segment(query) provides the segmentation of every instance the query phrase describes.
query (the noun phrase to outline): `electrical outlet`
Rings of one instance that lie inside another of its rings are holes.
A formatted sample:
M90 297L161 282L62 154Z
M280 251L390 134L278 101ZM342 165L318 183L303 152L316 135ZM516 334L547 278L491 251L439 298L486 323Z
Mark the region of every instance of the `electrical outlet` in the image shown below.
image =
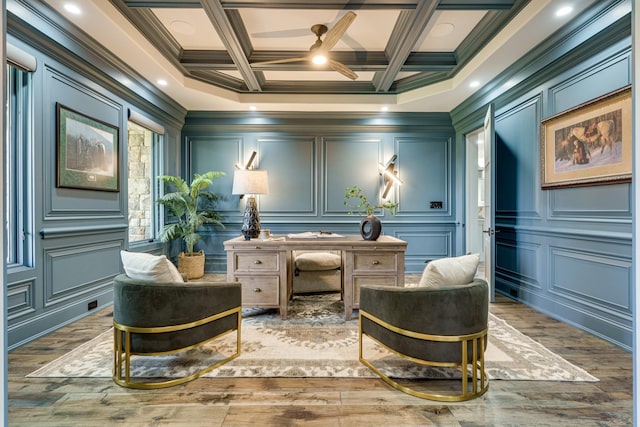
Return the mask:
M443 202L441 201L431 201L430 204L430 209L442 209L443 207Z
M97 300L95 300L88 303L88 310L91 310L97 308Z

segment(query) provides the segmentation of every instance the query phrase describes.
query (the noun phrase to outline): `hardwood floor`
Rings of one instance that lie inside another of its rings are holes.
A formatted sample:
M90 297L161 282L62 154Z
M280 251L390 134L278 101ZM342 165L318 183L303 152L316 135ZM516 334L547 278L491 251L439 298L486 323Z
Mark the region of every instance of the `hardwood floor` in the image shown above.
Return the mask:
M111 379L69 378L24 378L27 374L111 327L111 309L105 309L9 353L9 426L108 426L120 424L131 426L383 426L485 426L489 425L588 426L632 425L632 355L610 344L517 303L503 299L491 305L491 311L531 337L599 378L598 383L518 381L491 381L488 393L482 397L465 403L446 404L418 399L390 388L377 379L248 379L202 378L181 386L160 390L132 390L116 386Z

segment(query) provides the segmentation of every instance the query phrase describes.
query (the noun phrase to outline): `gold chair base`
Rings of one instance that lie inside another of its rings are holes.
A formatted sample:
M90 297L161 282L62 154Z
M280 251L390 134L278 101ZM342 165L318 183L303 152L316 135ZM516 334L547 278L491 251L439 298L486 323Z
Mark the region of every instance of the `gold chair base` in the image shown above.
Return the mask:
M489 380L485 370L484 357L484 345L487 334L487 328L475 334L460 336L442 336L418 333L401 329L387 323L361 309L359 317L359 361L370 369L386 383L396 389L413 396L430 400L446 402L460 402L476 398L484 394L488 390ZM364 357L363 350L363 336L366 336L399 357L424 365L447 367L460 367L462 371L461 386L460 393L443 394L434 392L422 391L401 384L385 374ZM417 359L403 354L389 347L362 331L362 321L364 317L391 331L405 336L429 341L450 342L461 342L461 360L467 360L468 346L471 345L473 357L469 363L446 363ZM469 382L467 368L471 370L471 382Z
M241 350L241 308L238 307L192 323L172 326L151 328L128 327L114 322L114 358L113 381L120 386L137 389L158 389L182 384L198 378L238 357ZM233 332L236 331L236 351L232 354L217 362L188 376L164 381L146 381L139 378L135 379L130 376L132 355L153 357L159 355L171 354L189 350ZM238 321L236 327L204 341L190 346L169 351L152 353L131 353L131 333L158 333L182 330L209 323L236 313Z

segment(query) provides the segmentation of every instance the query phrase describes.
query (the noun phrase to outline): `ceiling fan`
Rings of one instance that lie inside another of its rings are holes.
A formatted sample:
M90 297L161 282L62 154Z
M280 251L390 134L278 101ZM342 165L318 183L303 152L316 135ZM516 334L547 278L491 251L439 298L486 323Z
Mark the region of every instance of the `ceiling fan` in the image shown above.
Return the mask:
M254 63L250 65L263 65L294 62L309 60L316 64L326 64L334 70L355 81L359 77L355 72L345 65L329 58L329 52L337 43L357 16L352 11L348 12L330 29L325 25L321 24L312 25L311 32L315 34L317 38L314 44L310 47L308 55L302 57L281 59ZM323 41L320 37L326 33Z

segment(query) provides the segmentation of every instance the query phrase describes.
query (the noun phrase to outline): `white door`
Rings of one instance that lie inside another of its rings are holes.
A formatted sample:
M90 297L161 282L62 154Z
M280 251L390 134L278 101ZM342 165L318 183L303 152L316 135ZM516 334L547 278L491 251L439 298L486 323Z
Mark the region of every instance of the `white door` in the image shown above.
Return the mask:
M465 241L466 253L479 253L481 265L484 265L484 249L483 244L484 216L483 212L484 206L484 126L466 135L466 192Z
M484 218L483 240L484 252L484 271L485 279L489 285L489 295L491 303L495 301L495 232L494 223L495 195L494 174L495 163L492 158L495 146L494 117L493 104L490 104L485 117L484 128L484 202L483 210Z

